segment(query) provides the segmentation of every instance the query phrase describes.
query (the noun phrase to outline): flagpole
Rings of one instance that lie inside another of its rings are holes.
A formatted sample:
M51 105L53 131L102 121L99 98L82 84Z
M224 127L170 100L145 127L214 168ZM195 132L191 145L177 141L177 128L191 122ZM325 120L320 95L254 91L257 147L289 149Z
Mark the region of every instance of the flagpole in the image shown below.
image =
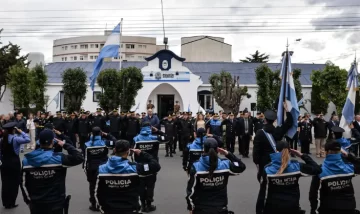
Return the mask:
M287 90L286 84L287 80L288 66L288 60L289 62L288 57L289 57L288 54L288 46L289 48L288 39L287 42L285 56L286 57L285 60L285 69L283 77L283 102L286 102L286 88ZM286 111L285 107L283 107L283 111L284 115L282 118L282 124L284 124L285 120Z
M119 71L121 71L122 65L121 53L122 53L121 43L122 39L121 41L122 33L122 28L123 18L121 18L120 27L120 41L119 48L120 46L119 50L120 48L119 55L120 62L119 65Z

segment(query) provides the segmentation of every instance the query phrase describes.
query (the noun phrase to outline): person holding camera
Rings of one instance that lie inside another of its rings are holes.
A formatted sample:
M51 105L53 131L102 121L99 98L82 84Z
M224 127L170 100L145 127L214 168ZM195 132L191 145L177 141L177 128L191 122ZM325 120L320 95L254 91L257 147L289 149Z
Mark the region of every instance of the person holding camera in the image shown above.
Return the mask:
M17 207L16 200L20 183L21 171L21 164L19 154L21 146L26 144L30 142L31 140L28 134L27 134L20 129L16 127L17 122L10 122L3 125L3 137L0 141L0 162L1 170L2 190L1 194L2 198L2 202L5 209L11 209Z
M98 185L96 191L95 196L100 207L100 211L105 214L120 213L124 214L139 213L140 209L139 200L139 193L138 189L140 185L140 176L146 176L156 174L161 168L156 158L153 156L143 151L136 149L130 149L130 143L126 140L119 140L115 142L114 152L114 156L110 157L107 162L99 167L99 174L97 182ZM130 151L142 160L140 163L130 162L128 158Z
M25 155L22 164L22 183L21 188L25 203L29 205L31 214L59 214L68 213L70 196L66 196L66 185L65 185L67 170L68 167L79 165L83 162L83 155L70 143L56 139L53 131L49 129L45 129L39 134L40 149L35 150ZM60 152L54 152L53 149L55 143L67 151L68 155L66 155Z

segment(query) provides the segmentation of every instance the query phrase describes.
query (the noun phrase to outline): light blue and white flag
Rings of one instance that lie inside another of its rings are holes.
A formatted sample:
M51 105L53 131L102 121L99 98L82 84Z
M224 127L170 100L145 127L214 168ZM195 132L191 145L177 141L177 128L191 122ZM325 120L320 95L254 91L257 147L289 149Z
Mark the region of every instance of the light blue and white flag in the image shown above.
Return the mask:
M288 110L291 114L293 118L293 123L292 127L288 130L287 136L291 138L293 138L293 137L297 131L298 124L297 120L300 113L298 105L298 100L297 102L295 87L292 73L291 60L291 56L289 52L288 51L284 56L282 61L281 76L282 81L280 94L279 99L277 117L277 123L280 127L282 125L284 116L284 112L283 103L286 102ZM288 65L286 65L286 54L288 55ZM288 66L287 73L286 70L286 66ZM285 98L284 96L285 93Z
M97 60L96 61L94 65L94 69L93 73L90 78L91 83L90 84L90 85L93 91L94 89L96 81L96 80L101 70L103 63L104 58L108 58L117 57L119 56L120 40L120 35L121 23L119 23L113 30L112 32L108 38L104 46L101 50Z
M136 112L139 108L140 104L140 102L139 102L135 110Z
M345 131L346 132L342 135L346 138L351 138L351 128L350 130L349 125L353 122L355 114L355 112L356 91L358 88L358 73L357 66L356 62L354 63L353 63L348 74L347 87L348 91L349 90L345 104L342 111L342 116L340 122L340 127L342 127Z
M192 111L190 109L190 103L188 106L188 112Z
M298 103L299 108L301 106L303 106L304 102L304 97L302 98L301 99Z
M56 104L56 110L58 108L60 99L60 92L58 92L56 96L55 96L51 102L55 102Z

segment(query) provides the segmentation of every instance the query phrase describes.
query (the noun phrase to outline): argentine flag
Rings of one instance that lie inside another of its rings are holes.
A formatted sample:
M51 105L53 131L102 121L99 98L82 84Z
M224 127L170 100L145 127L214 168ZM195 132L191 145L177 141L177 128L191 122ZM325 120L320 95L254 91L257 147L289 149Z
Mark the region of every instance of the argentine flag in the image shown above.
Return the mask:
M104 46L101 50L97 60L96 61L94 65L94 69L93 73L90 78L91 83L90 84L92 90L94 90L96 80L100 72L103 62L104 58L107 58L118 57L119 53L120 43L120 35L121 23L119 23L113 30L109 37L108 38Z
M286 102L288 110L291 114L293 119L293 123L292 127L288 130L287 136L291 138L293 138L293 137L297 131L298 123L297 118L298 120L299 113L300 115L296 94L294 82L292 74L291 60L291 56L289 52L287 51L283 58L282 62L281 75L282 81L280 94L279 99L277 117L277 123L280 127L281 126L283 122L284 113L283 102ZM286 65L286 54L288 55L288 65ZM285 72L286 70L286 66L288 66L287 72ZM284 81L286 81L285 84L285 88L284 85ZM285 91L285 98L284 95L284 89Z
M350 130L349 125L353 122L355 114L354 115L355 107L356 91L358 88L358 74L357 65L355 61L351 67L349 73L348 72L347 89L349 90L345 104L342 111L342 116L340 122L340 127L342 127L345 131L343 135L346 138L351 138L351 128Z

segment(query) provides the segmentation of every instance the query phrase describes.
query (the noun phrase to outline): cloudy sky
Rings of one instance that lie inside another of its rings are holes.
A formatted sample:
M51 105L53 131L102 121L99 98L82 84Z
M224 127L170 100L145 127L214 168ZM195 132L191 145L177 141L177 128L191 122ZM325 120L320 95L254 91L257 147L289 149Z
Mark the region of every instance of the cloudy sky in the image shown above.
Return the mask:
M288 38L291 48L295 53L292 60L295 63L324 63L329 60L347 70L354 59L355 50L360 50L360 0L294 0L290 1L276 0L195 0L164 0L165 28L171 50L178 54L180 53L180 40L181 36L208 35L224 37L226 43L232 44L232 59L236 62L257 50L264 52L270 55L271 62L279 62ZM124 17L123 35L157 36L158 45L163 41L160 4L161 0L81 0L74 1L66 0L59 1L39 0L20 0L14 1L6 0L1 2L0 17L0 28L4 29L0 39L3 44L10 42L20 45L24 53L33 52L41 52L45 54L46 62L52 62L52 48L54 39L83 35L102 35L106 26L110 29L118 23L120 19ZM294 41L301 38L300 42Z

